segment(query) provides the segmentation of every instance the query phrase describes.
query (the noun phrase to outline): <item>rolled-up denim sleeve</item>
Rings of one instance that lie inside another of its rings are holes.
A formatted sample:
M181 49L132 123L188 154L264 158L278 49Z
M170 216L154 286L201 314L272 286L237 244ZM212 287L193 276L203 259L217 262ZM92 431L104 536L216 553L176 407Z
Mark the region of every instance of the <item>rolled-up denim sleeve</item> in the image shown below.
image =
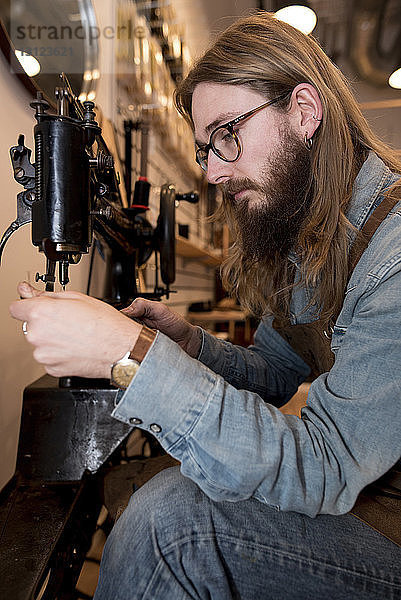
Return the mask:
M305 468L313 469L308 456L304 465L300 457L300 446L305 446L305 454L314 454L315 450L304 425L299 418L282 414L277 408L265 402L254 392L236 389L222 377L195 359L190 358L179 346L159 332L134 378L113 412L114 417L137 426L153 434L167 452L180 461L182 473L196 482L208 496L215 500L239 501L253 496L263 502L282 508L316 514L316 502L310 503L310 481L305 488Z

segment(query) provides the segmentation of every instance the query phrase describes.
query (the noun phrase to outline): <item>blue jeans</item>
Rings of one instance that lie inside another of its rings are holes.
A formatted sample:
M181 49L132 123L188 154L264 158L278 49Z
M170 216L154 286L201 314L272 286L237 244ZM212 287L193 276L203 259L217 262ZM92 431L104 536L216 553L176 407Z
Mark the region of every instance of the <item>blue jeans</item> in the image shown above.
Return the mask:
M351 515L337 516L321 515L313 519L295 512L280 512L255 500L232 502L215 502L209 499L195 483L181 475L178 466L161 472L135 493L123 515L118 519L106 543L95 600L207 600L288 600L328 599L333 600L387 600L401 598L401 549L381 535Z

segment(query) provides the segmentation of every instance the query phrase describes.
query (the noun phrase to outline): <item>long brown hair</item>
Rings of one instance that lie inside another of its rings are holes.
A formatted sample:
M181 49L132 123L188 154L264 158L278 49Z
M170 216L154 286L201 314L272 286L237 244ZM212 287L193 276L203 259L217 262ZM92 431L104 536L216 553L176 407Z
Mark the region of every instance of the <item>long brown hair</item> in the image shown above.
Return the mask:
M362 114L344 76L330 60L313 38L276 19L270 13L262 12L239 20L222 33L193 67L175 92L176 107L193 128L192 113L192 95L195 88L201 81L246 86L263 94L268 100L290 91L300 83L311 83L318 92L323 106L323 119L313 139L311 159L313 197L309 214L300 231L296 249L301 261L301 283L315 290L309 304L320 310L320 318L327 319L341 309L348 271L347 257L353 229L345 214L351 195L354 180L368 151L372 150L395 172L401 173L401 161L395 151L378 139ZM285 322L289 315L289 304L293 287L293 272L288 261L272 261L252 266L245 260L239 247L234 240L230 254L222 267L222 280L228 291L237 296L244 308L257 315L272 313ZM231 207L224 200L216 217L224 217L231 228L235 228ZM278 105L278 110L286 111L291 94Z

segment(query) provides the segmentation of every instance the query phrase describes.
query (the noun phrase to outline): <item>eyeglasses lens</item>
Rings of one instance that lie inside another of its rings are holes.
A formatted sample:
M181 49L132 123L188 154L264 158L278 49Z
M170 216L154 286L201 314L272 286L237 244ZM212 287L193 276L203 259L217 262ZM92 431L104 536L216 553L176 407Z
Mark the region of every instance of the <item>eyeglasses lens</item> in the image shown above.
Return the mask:
M230 162L232 162L236 160L240 154L240 148L238 140L235 135L227 128L223 127L215 130L210 140L211 147L214 153L223 160ZM198 163L205 172L208 168L208 158L209 150L206 150L199 148L196 153L196 159Z
M233 161L238 158L239 150L236 140L234 136L230 130L225 128L218 128L215 132L211 139L211 143L215 150L218 155L223 159L229 161Z

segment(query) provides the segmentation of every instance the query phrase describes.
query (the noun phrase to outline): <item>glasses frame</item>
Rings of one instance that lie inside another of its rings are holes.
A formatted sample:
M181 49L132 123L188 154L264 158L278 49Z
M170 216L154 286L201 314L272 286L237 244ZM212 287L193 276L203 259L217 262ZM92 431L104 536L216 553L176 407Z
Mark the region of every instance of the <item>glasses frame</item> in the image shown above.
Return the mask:
M202 169L203 171L207 172L208 157L210 150L220 159L229 163L235 162L241 154L242 148L240 140L237 134L234 130L234 127L239 123L247 119L248 119L261 110L278 102L286 97L291 92L287 92L275 98L266 102L251 110L246 112L227 122L216 127L210 134L208 143L202 146L198 146L196 153L196 161ZM237 146L237 156L233 159L228 159L224 157L214 145L213 138L218 130L226 128L232 136ZM200 158L200 153L204 153L204 159ZM202 162L206 163L206 167L202 166Z

